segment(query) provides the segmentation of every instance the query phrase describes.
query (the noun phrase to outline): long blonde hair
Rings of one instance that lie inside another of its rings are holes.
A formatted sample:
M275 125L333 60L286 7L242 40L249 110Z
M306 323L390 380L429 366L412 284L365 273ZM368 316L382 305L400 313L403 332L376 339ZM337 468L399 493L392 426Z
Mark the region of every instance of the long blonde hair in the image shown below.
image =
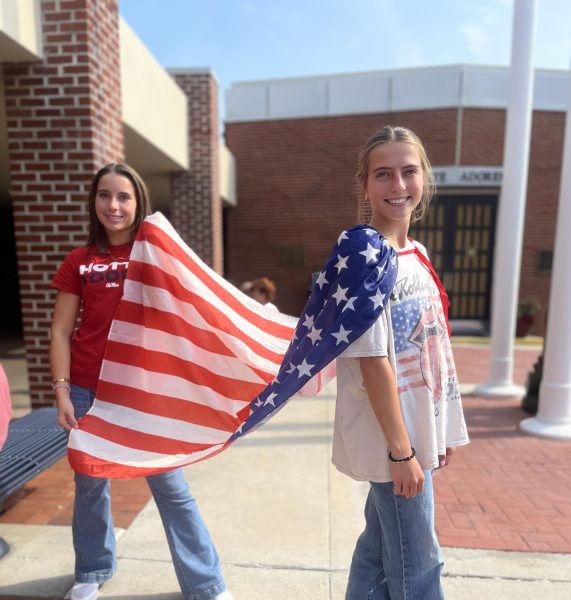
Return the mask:
M406 127L387 125L370 136L360 150L358 160L358 168L355 176L358 198L358 222L369 222L371 214L370 204L366 202L364 192L369 173L369 160L371 152L379 146L392 142L402 142L412 144L418 152L424 177L423 190L421 200L414 213L411 220L415 221L421 219L429 205L436 190L436 184L434 174L423 144L416 134Z

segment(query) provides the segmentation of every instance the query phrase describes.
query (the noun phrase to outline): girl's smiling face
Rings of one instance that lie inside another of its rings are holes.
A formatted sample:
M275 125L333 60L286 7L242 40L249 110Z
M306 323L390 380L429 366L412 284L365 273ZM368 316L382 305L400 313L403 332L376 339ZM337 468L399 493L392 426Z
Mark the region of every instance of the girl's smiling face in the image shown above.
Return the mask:
M106 231L110 244L116 245L129 242L131 238L132 228L136 216L137 204L136 194L132 182L126 177L115 172L111 172L101 177L98 184L95 202L95 210L97 218Z
M406 142L388 142L377 147L370 152L368 166L368 174L364 189L366 197L370 200L372 212L371 224L378 229L383 229L404 226L407 231L412 216L422 197L423 192L424 178L419 152L414 145Z

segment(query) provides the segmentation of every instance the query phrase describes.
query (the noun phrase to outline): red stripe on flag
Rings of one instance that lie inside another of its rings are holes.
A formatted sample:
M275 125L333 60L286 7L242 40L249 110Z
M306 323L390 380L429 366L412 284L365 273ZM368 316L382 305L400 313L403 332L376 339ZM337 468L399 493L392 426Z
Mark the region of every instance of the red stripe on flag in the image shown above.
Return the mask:
M87 453L74 449L68 447L67 454L69 463L72 469L81 474L93 477L105 478L124 479L151 475L172 470L172 467L162 468L151 467L153 468L135 467L121 464L99 459Z
M206 322L210 326L215 329L219 329L228 333L248 346L253 352L267 360L280 365L284 355L272 351L262 344L250 337L240 329L232 319L199 295L184 288L177 279L152 265L146 264L144 270L138 272L130 273L129 279L136 280L146 285L164 289L180 300L193 306ZM281 339L288 341L293 333L288 327L289 337ZM267 331L270 335L274 334L269 327Z
M266 319L258 313L251 310L238 301L234 295L221 285L172 239L158 227L151 223L145 221L142 226L144 230L144 237L146 241L160 248L178 260L201 281L210 288L213 294L235 311L242 314L247 320L264 330L270 330L273 335L289 339L294 331L289 327Z
M120 304L115 315L116 320L142 326L146 328L155 329L173 335L185 338L199 347L220 355L234 357L235 355L220 339L217 335L210 331L190 326L184 319L173 313L167 312L123 299Z
M215 373L196 363L181 359L176 356L162 352L150 350L140 346L132 345L110 340L107 345L105 359L113 362L142 368L150 372L175 376L195 384L206 387L227 398L244 402L251 402L265 387L266 383L255 383L225 376Z
M115 320L135 324L149 329L153 329L184 338L199 347L215 354L235 358L246 364L244 358L239 359L233 351L213 332L190 325L183 319L173 313L166 312L122 299L115 315ZM266 370L257 367L249 363L248 368L263 381L268 383L273 379L274 375Z
M69 463L72 469L76 472L93 477L123 479L152 475L173 470L173 466L164 468L156 467L149 467L131 466L100 459L90 454L68 447L67 454ZM215 451L197 460L189 459L188 464L198 462L214 456L223 450L229 445L225 445Z
M100 380L97 390L97 399L103 401L133 409L150 414L174 419L232 433L236 430L243 419L231 415L223 411L190 401L153 393L153 394L134 388Z
M127 448L167 455L185 454L190 455L194 452L205 450L212 447L213 443L195 443L142 432L111 423L91 414L87 414L79 421L79 427L100 438Z

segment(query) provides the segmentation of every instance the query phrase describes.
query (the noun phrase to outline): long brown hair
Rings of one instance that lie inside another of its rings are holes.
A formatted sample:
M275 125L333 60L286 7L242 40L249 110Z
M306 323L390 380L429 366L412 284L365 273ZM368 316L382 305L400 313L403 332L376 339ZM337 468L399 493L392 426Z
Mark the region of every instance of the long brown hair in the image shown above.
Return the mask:
M145 218L151 214L150 198L148 190L142 178L133 168L126 164L122 163L109 163L100 169L95 175L90 188L88 200L89 214L89 233L87 245L96 245L98 252L107 253L109 242L107 234L104 228L97 218L95 206L99 182L103 176L109 173L115 173L127 178L132 184L135 192L137 207L134 221L131 230L131 239L134 238L141 224Z

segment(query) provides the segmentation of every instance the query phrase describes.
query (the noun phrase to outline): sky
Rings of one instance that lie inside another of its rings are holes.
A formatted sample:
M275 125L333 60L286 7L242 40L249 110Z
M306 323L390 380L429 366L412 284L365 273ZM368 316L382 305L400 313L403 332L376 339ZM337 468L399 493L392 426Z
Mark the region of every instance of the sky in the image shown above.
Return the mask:
M164 68L208 67L216 74L222 92L228 89L232 82L438 65L461 64L509 65L514 0L119 0L120 13ZM567 0L537 0L534 64L537 68L569 69L571 58L571 2Z

